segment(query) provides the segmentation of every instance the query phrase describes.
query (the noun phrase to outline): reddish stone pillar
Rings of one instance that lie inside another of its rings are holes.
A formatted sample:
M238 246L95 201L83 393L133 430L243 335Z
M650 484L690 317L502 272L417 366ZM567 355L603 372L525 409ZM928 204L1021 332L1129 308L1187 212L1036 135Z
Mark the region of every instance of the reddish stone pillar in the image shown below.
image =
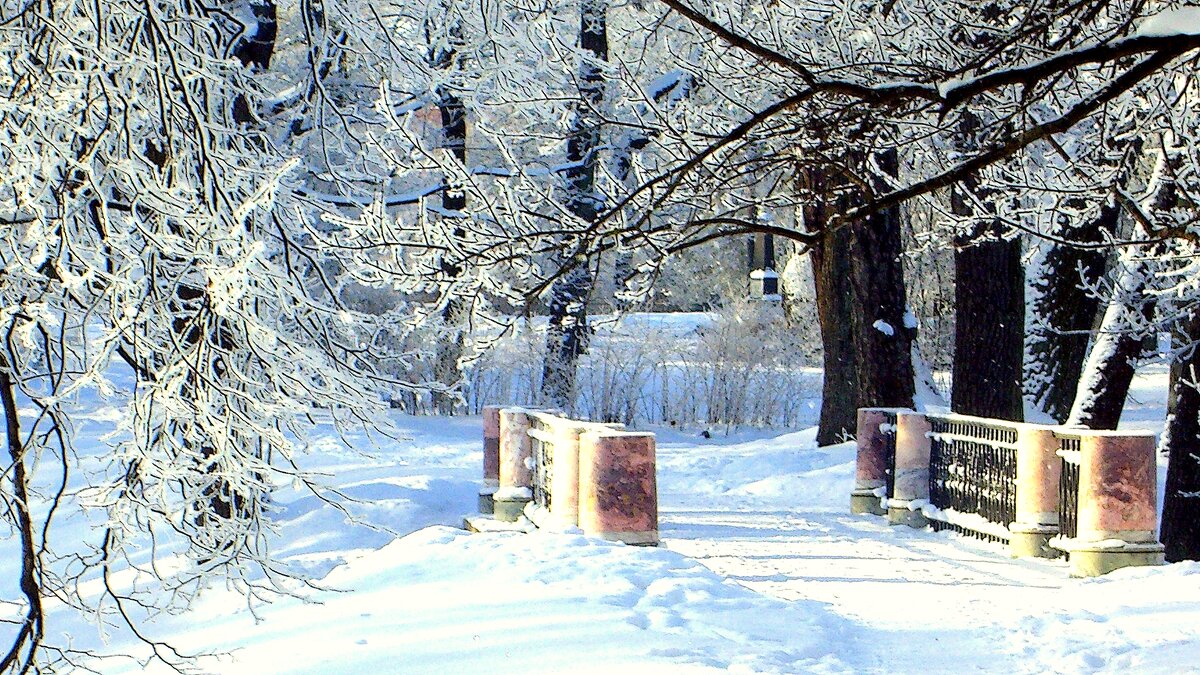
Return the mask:
M578 524L579 506L579 453L580 435L585 429L566 419L554 425L554 461L550 484L551 497L550 510L555 524L562 526L574 526Z
M658 535L655 440L654 434L614 431L584 432L579 438L579 525L587 534L634 545L658 545Z
M855 514L863 514L886 515L887 511L881 500L885 497L887 478L886 474L889 463L883 429L888 417L884 410L866 408L858 409L856 440L857 446L856 477L854 490L851 495L851 512Z
M483 482L479 494L479 512L486 514L493 514L493 497L499 486L499 456L500 434L500 408L496 406L486 406L483 410Z
M1088 431L1081 433L1081 454L1077 537L1070 545L1071 575L1076 576L1097 576L1122 567L1164 564L1163 547L1156 541L1157 521L1157 472L1154 434L1143 433Z
M528 433L530 423L525 410L518 408L507 408L499 410L498 489L494 496L494 514L497 520L515 522L520 518L525 506L532 498L532 445Z
M1010 551L1013 557L1058 557L1059 551L1049 545L1050 540L1059 534L1058 512L1058 489L1061 471L1061 460L1058 456L1059 440L1051 427L1024 424L1017 427L1016 521L1010 524Z
M920 508L928 502L929 494L928 490L931 446L929 435L932 427L924 414L911 412L897 412L894 494L889 497L887 518L890 524L897 525L902 524L917 528L927 526L927 520Z

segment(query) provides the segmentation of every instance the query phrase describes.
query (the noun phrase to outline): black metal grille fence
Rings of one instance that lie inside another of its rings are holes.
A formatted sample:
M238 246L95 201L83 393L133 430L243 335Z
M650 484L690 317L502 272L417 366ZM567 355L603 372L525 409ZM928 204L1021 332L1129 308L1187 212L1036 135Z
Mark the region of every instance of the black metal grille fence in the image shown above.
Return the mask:
M553 470L553 460L554 448L553 443L542 440L537 436L551 433L551 427L536 416L530 415L530 430L536 432L530 435L533 462L532 473L532 490L534 503L546 509L550 509L552 500L551 489Z
M1076 436L1067 436L1059 435L1059 454L1061 458L1061 471L1058 489L1058 509L1060 536L1064 538L1076 538L1078 530L1078 511L1080 468L1080 438Z
M931 430L931 454L929 488L931 505L941 510L952 509L959 513L979 515L989 522L1005 528L1016 519L1016 428L963 418L930 416ZM932 524L934 530L950 530L987 541L1002 542L1008 541L993 532L984 532L935 519Z

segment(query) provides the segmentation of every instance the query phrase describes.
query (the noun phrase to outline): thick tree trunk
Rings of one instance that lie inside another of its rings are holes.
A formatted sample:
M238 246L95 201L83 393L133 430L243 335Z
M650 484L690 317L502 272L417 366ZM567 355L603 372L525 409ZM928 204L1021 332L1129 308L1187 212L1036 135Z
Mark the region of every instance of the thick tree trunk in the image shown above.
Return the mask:
M1053 244L1045 254L1040 277L1032 283L1035 292L1031 310L1034 325L1030 326L1028 341L1028 360L1025 365L1026 394L1035 406L1059 424L1069 417L1078 390L1090 338L1100 307L1099 299L1086 289L1094 286L1105 270L1107 256L1101 251ZM1104 233L1114 233L1119 212L1116 206L1105 206L1094 221L1082 227L1058 227L1058 234L1085 243L1101 242Z
M951 186L951 210L970 224L969 229L955 238L955 341L952 362L952 409L957 413L1017 421L1023 420L1023 370L1025 314L1025 286L1020 239L1003 240L1001 224L990 217L986 200L989 195L971 178ZM974 150L979 120L968 112L963 114L959 127L959 142L963 150Z
M1200 559L1200 388L1200 345L1194 342L1174 360L1182 376L1175 380L1170 395L1173 411L1167 418L1160 449L1168 455L1169 464L1165 488L1161 526L1161 540L1166 549L1166 559L1171 562ZM1200 311L1192 313L1179 328L1192 340L1200 339Z
M594 190L602 120L598 112L604 97L603 74L596 62L607 60L608 48L606 21L607 0L583 0L580 18L580 47L586 55L579 68L580 96L567 145L567 160L573 166L566 172L567 208L571 213L585 222L594 222L600 210L600 199ZM577 358L586 349L588 334L586 305L595 281L588 260L566 259L564 263L566 270L552 285L548 304L549 318L542 384L542 398L552 405L568 411L573 405Z
M1119 421L1138 360L1147 349L1146 340L1152 343L1157 334L1153 321L1156 297L1147 291L1152 273L1146 252L1122 260L1100 331L1094 342L1068 423L1100 429L1115 429ZM1177 202L1177 192L1168 159L1162 156L1152 180L1151 210L1157 212L1170 211ZM1177 340L1180 331L1186 332L1186 325L1176 325L1172 331Z
M854 293L850 278L850 228L823 229L826 218L824 205L805 206L805 219L809 229L822 231L822 239L812 249L812 271L815 289L818 321L820 325L824 368L822 402L817 438L818 445L829 445L840 442L856 431L858 392L856 363L857 353L850 317L854 311Z
M573 268L559 277L553 285L548 306L549 321L541 387L543 400L550 405L570 412L574 400L577 360L587 347L587 301L593 285L593 276L585 261L581 261Z
M849 315L855 335L856 359L857 407L913 407L915 389L912 356L912 344L915 337L915 323L909 316L903 271L902 208L894 207L875 214L850 228L850 264L854 303ZM898 168L895 150L876 155L875 165L894 174Z
M462 374L459 365L465 346L466 303L460 297L450 297L441 313L442 323L447 332L438 339L434 365L434 378L442 389L433 391L434 411L442 415L451 415L456 411L460 397ZM438 87L439 109L442 126L442 149L460 165L466 165L466 109L463 100L445 87ZM466 201L465 191L443 175L441 218L460 220L465 217ZM453 55L452 51L442 55L434 55L438 62L448 67ZM462 271L447 265L446 274L456 278ZM465 230L458 225L453 232L454 237L465 237Z
M1022 375L1024 328L1024 286L1020 240L1014 239L967 243L955 254L955 343L952 367L953 372L952 409L957 413L1017 421L1023 420Z

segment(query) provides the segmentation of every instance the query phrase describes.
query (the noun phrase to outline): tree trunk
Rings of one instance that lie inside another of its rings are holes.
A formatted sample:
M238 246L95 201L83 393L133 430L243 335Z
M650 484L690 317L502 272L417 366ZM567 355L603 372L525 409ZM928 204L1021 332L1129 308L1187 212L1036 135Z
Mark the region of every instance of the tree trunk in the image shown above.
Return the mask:
M854 304L849 316L854 331L856 380L858 391L856 403L860 407L913 407L915 389L912 356L912 344L915 337L915 322L909 317L903 272L902 209L896 206L877 213L850 228L850 265ZM894 175L897 169L896 151L891 150L876 154L875 164Z
M459 362L463 354L465 342L464 327L467 308L463 299L451 295L441 313L442 324L446 332L438 338L433 369L434 380L442 389L435 389L432 395L435 412L442 415L452 415L457 409L462 378ZM467 115L464 101L446 86L437 87L438 105L441 122L442 150L459 165L465 168L467 157L466 151ZM466 201L465 191L443 172L442 181L442 218L459 221L465 217ZM450 68L454 65L455 50L451 47L434 48L429 58L435 67ZM444 270L448 277L458 277L462 272L457 266L446 264ZM453 229L453 236L461 238L466 234L460 224ZM453 25L449 30L451 38L456 38L459 32Z
M607 60L606 0L583 0L580 17L580 45L584 54L579 71L580 95L567 145L567 161L572 167L566 171L567 210L585 222L594 222L600 210L600 197L594 192L602 120L599 112L604 96L603 74L597 63ZM578 357L587 348L588 332L586 305L595 281L588 260L564 259L565 270L552 285L548 304L549 318L542 384L542 397L550 404L565 410L572 408Z
M1069 416L1078 390L1090 338L1100 307L1099 299L1086 289L1094 286L1105 271L1107 256L1101 251L1053 244L1045 254L1040 277L1032 283L1034 291L1031 313L1034 322L1029 331L1028 361L1025 365L1026 394L1035 406L1058 423L1063 423ZM1119 210L1115 205L1105 205L1095 220L1082 227L1062 226L1056 234L1086 243L1099 243L1105 233L1115 233Z
M1182 322L1181 331L1191 342L1188 348L1177 356L1173 364L1178 366L1182 376L1175 380L1170 395L1173 411L1167 418L1159 450L1167 454L1169 463L1165 488L1160 538L1166 549L1166 558L1169 562L1200 559L1200 442L1200 346L1195 342L1200 336L1200 311L1194 311Z
M1021 243L1019 239L1004 240L1002 225L987 212L987 194L972 177L951 186L951 211L969 223L967 230L955 238L955 341L952 362L952 409L957 413L1017 421L1023 421L1023 374L1025 301L1025 284L1021 258ZM965 111L959 125L959 144L964 151L975 150L979 119Z
M1143 352L1143 334L1135 327L1149 322L1154 312L1154 301L1144 293L1146 284L1144 264L1136 262L1122 263L1121 271L1079 381L1074 403L1066 421L1067 425L1110 430L1117 428L1138 361Z
M818 320L823 350L823 382L822 403L817 438L818 445L830 445L843 441L848 434L855 433L857 422L858 387L856 370L857 352L850 317L854 310L854 293L850 278L850 229L846 227L831 230L823 227L826 220L825 206L821 203L805 207L804 216L808 230L822 232L821 240L811 251Z
M1016 421L1023 420L1022 375L1024 328L1024 287L1020 240L974 242L957 251L955 257L955 343L952 367L953 373L952 408L956 413Z

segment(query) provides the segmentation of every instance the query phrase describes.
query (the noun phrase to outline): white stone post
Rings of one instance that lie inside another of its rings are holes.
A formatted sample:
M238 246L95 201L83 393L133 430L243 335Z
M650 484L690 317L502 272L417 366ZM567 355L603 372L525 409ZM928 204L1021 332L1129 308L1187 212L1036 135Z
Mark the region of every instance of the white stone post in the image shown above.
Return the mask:
M485 406L483 411L483 482L479 494L478 506L481 514L492 514L494 508L493 501L494 495L499 487L499 456L500 434L500 408L496 406Z
M887 422L886 412L877 409L863 408L858 410L856 437L857 450L855 487L851 494L851 513L862 514L887 515L887 509L882 506L881 498L886 497L885 492L889 459L886 452L886 442L881 426Z
M658 545L658 529L655 444L654 434L616 431L583 432L579 444L579 526L589 535L636 545Z

